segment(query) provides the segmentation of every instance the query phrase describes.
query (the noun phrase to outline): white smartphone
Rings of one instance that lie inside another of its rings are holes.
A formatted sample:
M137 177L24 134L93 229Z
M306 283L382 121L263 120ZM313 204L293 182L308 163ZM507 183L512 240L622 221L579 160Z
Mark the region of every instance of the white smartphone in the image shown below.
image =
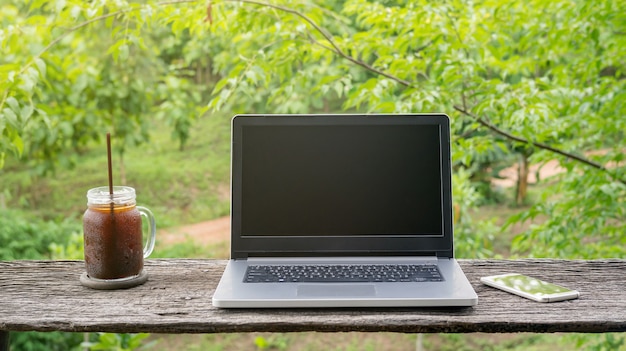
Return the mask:
M480 281L484 284L539 302L553 302L579 298L579 291L570 289L527 276L515 273L509 273L507 274L496 275L481 278Z

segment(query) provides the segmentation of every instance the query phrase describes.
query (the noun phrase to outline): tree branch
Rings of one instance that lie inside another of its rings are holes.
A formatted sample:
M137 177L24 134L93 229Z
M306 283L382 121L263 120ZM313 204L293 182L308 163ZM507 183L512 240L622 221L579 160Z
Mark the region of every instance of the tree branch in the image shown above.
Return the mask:
M600 164L583 157L558 149L545 144L528 140L514 135L501 129L484 119L479 117L460 106L454 105L454 109L463 114L472 118L477 122L491 131L508 139L517 142L534 146L541 149L550 151L568 158L582 163L609 174L611 178L626 185L626 180L620 179L604 166Z
M132 9L128 9L116 11L108 14L95 17L70 28L54 39L37 54L25 65L20 70L15 76L18 76L24 73L27 69L33 65L36 60L40 58L53 47L70 34L95 22L101 21L111 17L113 17L130 12L139 10L137 7ZM156 5L160 6L167 5L173 5L183 3L194 3L199 0L172 0L158 3ZM9 93L9 88L4 93L0 102L0 110L3 108Z
M311 39L318 45L371 72L381 75L407 87L413 86L413 83L387 73L373 67L364 62L352 57L341 50L330 34L317 24L310 18L304 14L296 10L284 6L276 5L254 0L225 0L225 1L246 3L273 8L299 17L308 23L326 39L332 47L325 46L314 39ZM514 135L501 129L482 118L478 117L467 110L466 102L462 94L464 107L460 107L455 105L454 109L474 119L480 124L490 130L494 133L516 142L532 145L538 148L552 152L607 173L610 177L616 181L626 184L626 180L621 179L614 174L607 168L600 164L585 158L545 144L528 140Z
M33 65L35 61L59 42L68 35L75 31L92 23L95 22L124 13L124 11L118 11L113 13L96 17L92 19L70 28L64 33L59 36L53 40L37 54L25 65L19 71L16 76L19 76L24 73L27 69ZM0 102L0 110L3 108L9 93L10 89L7 89L4 93L1 101Z
M299 17L309 24L327 40L332 47L331 51L347 60L372 72L397 82L405 86L412 86L411 82L407 81L378 69L345 53L337 44L332 37L332 35L327 32L310 18L304 14L296 10L286 7L253 0L225 0L225 1L251 4L273 8ZM321 44L316 43L324 48L331 49Z

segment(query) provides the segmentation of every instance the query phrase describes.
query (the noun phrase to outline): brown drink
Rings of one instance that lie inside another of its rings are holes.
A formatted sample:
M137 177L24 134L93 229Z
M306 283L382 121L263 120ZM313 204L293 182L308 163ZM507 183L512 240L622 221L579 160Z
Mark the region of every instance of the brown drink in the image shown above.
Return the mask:
M138 275L142 272L144 258L150 254L154 246L154 234L155 230L154 219L151 213L145 208L136 206L134 189L129 187L114 187L114 195L110 195L106 187L91 189L88 193L88 207L83 218L84 240L84 250L86 269L89 278L104 279L118 279L132 277ZM142 215L149 219L150 238L144 250L142 239Z

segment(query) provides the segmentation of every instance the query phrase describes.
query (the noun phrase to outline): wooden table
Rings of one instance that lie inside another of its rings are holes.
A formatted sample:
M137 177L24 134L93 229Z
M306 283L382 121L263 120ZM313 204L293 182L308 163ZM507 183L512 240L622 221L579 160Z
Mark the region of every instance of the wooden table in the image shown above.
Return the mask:
M83 261L22 261L0 262L0 347L8 338L8 331L43 331L135 333L139 332L164 333L294 332L314 331L323 332L350 332L451 333L484 332L491 333L514 332L626 332L626 260L567 261L563 260L460 260L460 264L479 296L478 306L468 308L387 308L309 309L260 309L222 310L211 306L211 298L226 263L221 260L160 259L145 261L149 279L144 285L125 290L103 291L87 289L80 284L79 277L84 270ZM482 285L479 281L479 277L506 272L518 272L576 289L582 293L580 299L555 303L538 303Z

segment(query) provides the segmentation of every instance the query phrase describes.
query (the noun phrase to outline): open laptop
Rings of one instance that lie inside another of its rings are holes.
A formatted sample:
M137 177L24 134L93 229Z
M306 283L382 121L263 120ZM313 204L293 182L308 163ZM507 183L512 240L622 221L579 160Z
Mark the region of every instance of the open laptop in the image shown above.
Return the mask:
M213 297L213 305L222 308L347 307L437 306L471 306L477 304L477 296L454 257L453 242L449 118L444 114L362 115L236 115L232 121L231 190L231 256Z

